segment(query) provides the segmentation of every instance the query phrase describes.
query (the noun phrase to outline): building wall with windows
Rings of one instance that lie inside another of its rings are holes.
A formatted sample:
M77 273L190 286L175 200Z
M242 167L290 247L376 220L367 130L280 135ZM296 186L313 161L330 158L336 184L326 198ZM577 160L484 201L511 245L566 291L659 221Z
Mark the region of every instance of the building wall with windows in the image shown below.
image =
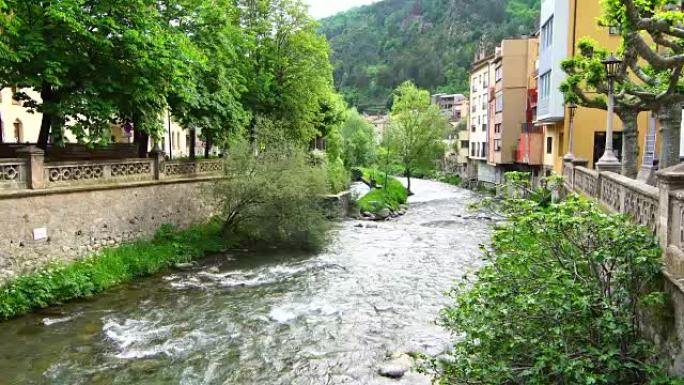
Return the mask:
M470 79L471 94L470 95L470 112L468 122L470 153L469 158L475 160L482 161L486 160L488 138L489 104L489 88L491 81L490 61L492 56L482 57L474 64Z
M19 102L12 97L16 91L11 87L0 89L0 132L2 136L2 143L37 143L43 115L38 112L32 113ZM166 112L160 122L163 126L160 147L168 154L172 153L174 157L184 157L189 155L187 139L188 132L171 119L171 132L169 136L169 122ZM112 126L112 138L115 143L133 143L132 133L127 133L120 126ZM35 101L41 102L40 93L30 89L25 89L24 92ZM65 138L67 142L76 142L76 138L66 129ZM151 140L148 151L154 146Z

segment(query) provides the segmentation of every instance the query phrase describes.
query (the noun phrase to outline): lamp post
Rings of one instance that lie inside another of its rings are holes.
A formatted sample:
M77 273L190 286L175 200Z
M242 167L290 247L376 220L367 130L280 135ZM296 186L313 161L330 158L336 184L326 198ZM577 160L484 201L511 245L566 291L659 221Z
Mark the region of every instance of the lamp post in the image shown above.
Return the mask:
M568 153L564 156L564 160L571 161L575 159L574 150L574 120L576 112L578 106L573 102L569 102L567 106L569 113L569 146Z
M607 113L607 124L605 148L604 154L598 161L597 166L600 170L602 169L608 171L619 171L620 163L614 152L613 145L613 130L614 108L614 83L619 71L622 61L611 54L611 55L602 61L603 65L605 66L607 77L609 83Z

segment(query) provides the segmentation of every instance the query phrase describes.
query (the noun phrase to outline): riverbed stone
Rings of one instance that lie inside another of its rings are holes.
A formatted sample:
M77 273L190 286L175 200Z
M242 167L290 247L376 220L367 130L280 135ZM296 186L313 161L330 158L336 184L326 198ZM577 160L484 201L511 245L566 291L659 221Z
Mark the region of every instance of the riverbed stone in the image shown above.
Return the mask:
M377 212L377 214L376 218L380 220L384 220L390 217L391 215L391 211L387 208L383 208Z
M378 374L384 377L393 378L400 378L404 376L412 367L414 363L413 359L409 356L405 354L402 354L388 362L380 366L378 370Z

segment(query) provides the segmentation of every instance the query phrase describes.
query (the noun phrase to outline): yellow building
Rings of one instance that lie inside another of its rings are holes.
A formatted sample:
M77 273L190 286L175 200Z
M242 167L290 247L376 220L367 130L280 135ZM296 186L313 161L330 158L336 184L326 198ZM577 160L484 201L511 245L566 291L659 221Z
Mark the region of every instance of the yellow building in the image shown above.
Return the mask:
M559 89L560 85L566 77L560 66L562 61L575 55L577 43L582 37L589 37L597 41L601 47L616 52L621 42L619 31L606 27L599 26L597 21L602 11L599 0L544 0L542 4L541 19L539 69L538 85L539 89L539 102L537 124L543 126L545 134L544 147L544 166L548 172L561 173L564 155L569 152L569 123L570 115L563 103L563 96ZM595 163L603 154L607 121L607 111L579 107L576 112L574 123L574 154L577 158L587 160L590 167L594 167ZM639 115L639 137L640 157L643 156L648 125L648 112ZM616 115L614 121L614 149L619 156L622 151L622 124Z
M31 113L18 101L13 98L16 89L8 87L0 90L0 136L2 143L37 143L43 114L37 113ZM160 146L167 154L172 154L173 157L183 157L189 154L188 132L172 120L169 128L169 117L165 113L161 120L164 128ZM112 129L112 137L116 143L133 143L132 133L126 133L121 127L115 126ZM40 94L33 89L21 90L34 100L40 102ZM67 142L75 142L76 138L67 129L64 136ZM151 142L148 151L153 147Z

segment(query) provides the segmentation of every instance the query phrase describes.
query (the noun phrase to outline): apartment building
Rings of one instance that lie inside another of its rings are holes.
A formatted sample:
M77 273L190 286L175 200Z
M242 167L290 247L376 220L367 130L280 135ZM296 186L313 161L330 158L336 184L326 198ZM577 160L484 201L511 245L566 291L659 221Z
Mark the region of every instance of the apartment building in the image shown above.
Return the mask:
M431 96L432 103L439 106L441 115L448 117L448 121L450 128L444 140L447 147L444 160L444 169L458 174L465 178L469 152L469 131L467 128L469 112L469 100L462 94L436 94Z
M548 173L553 172L559 175L562 169L563 158L569 151L569 138L570 117L564 104L563 96L559 89L566 76L561 68L561 62L577 53L577 42L585 36L597 41L601 47L616 52L620 46L621 38L616 28L599 26L597 21L602 11L599 0L543 0L541 12L539 50L538 107L537 125L544 129L544 167ZM604 152L606 139L607 118L606 111L579 107L574 118L574 156L588 162L589 167L593 167ZM643 155L648 127L649 113L645 112L639 115L639 146ZM616 115L614 121L614 146L617 157L621 157L622 145L622 124Z
M490 86L490 109L488 129L489 133L487 163L495 168L495 183L501 183L506 172L520 169L516 163L519 139L523 129L523 125L527 122L528 80L534 73L537 54L537 37L521 37L520 38L504 39L495 51L495 55L490 64L494 78L493 82Z
M468 121L469 139L469 144L468 177L490 183L496 183L494 167L487 163L488 138L489 106L489 100L490 96L489 87L493 82L493 74L490 68L490 62L494 56L493 54L488 54L485 48L481 47L476 54L470 75L470 112Z

